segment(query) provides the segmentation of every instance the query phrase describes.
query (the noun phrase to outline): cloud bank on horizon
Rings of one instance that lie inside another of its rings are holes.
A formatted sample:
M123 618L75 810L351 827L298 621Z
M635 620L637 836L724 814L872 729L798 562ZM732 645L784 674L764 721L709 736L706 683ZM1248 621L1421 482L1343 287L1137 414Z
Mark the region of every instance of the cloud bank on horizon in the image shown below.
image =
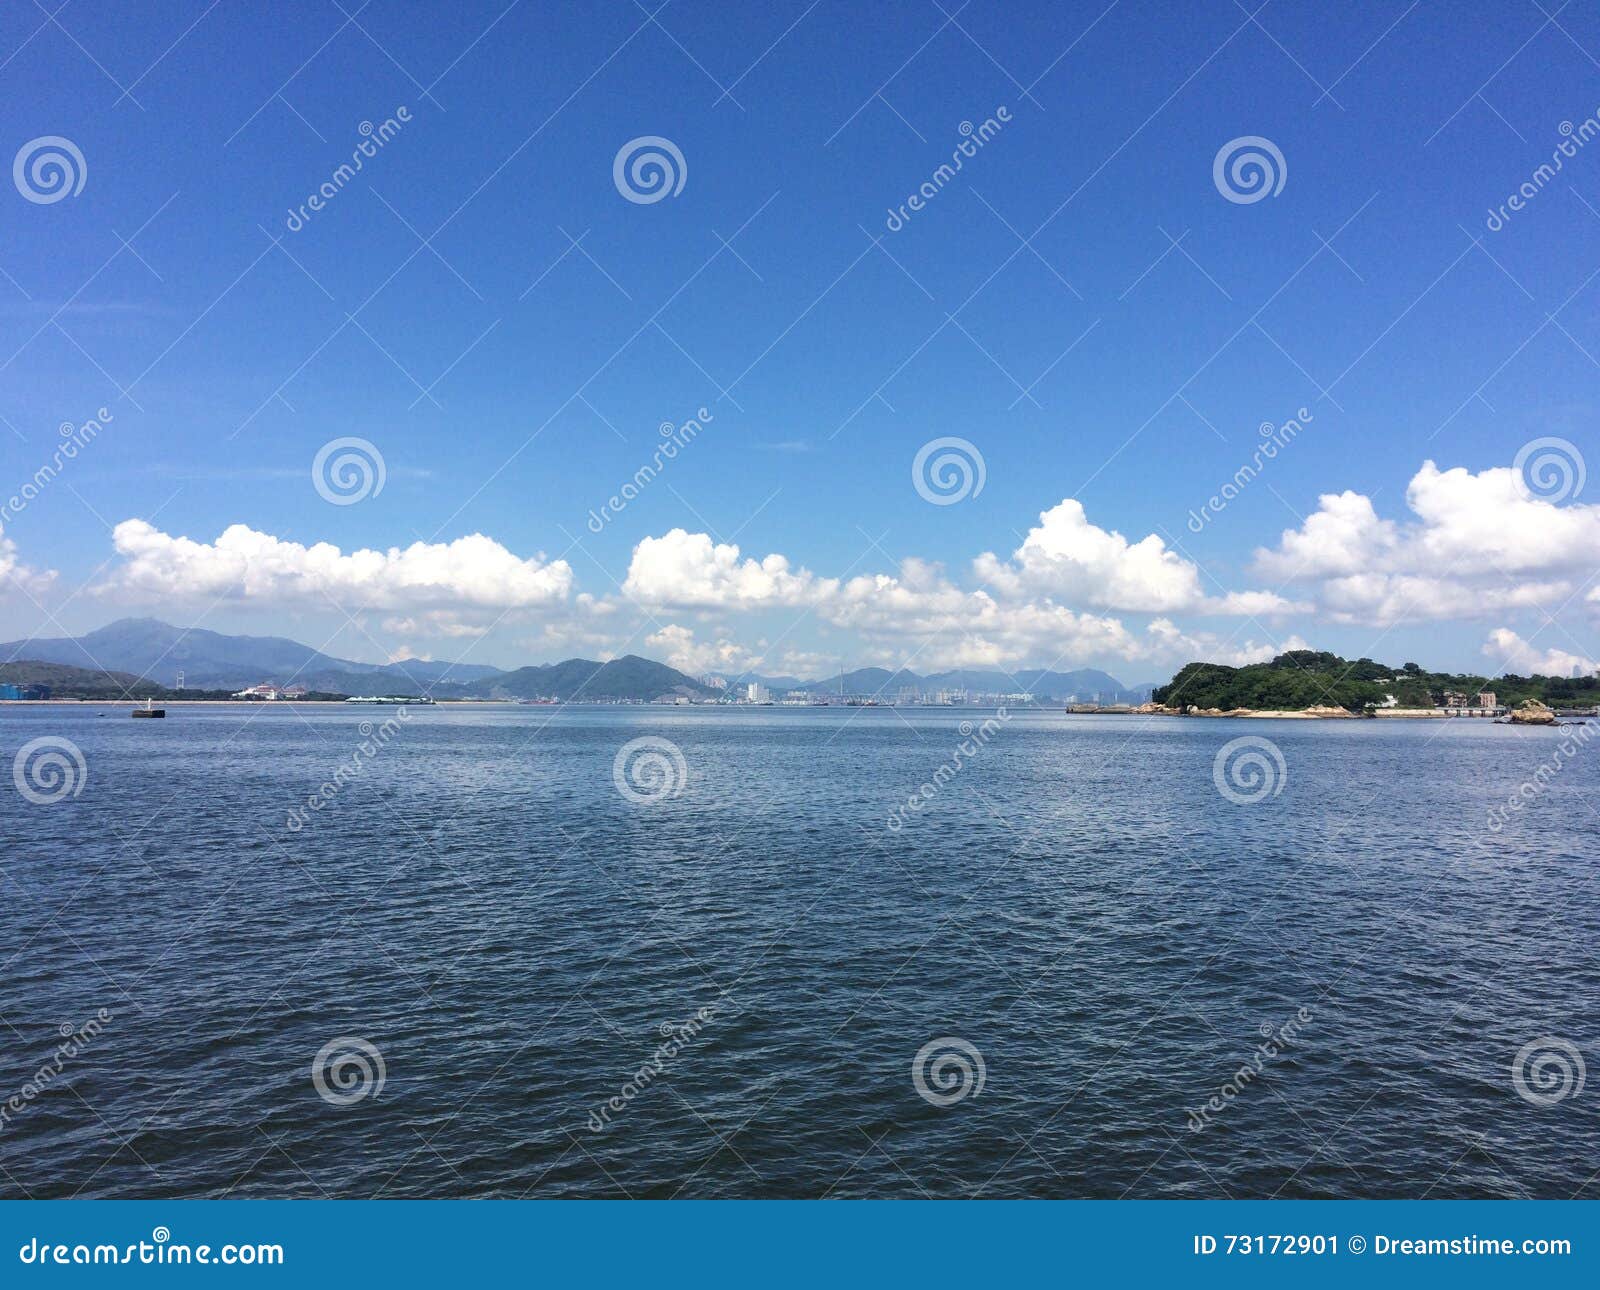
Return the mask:
M1547 615L1576 600L1600 607L1591 567L1600 546L1600 505L1536 497L1516 468L1442 469L1428 459L1407 485L1407 517L1384 518L1369 496L1352 491L1323 494L1314 513L1255 554L1250 573L1267 587L1228 589L1156 533L1133 540L1093 522L1071 497L1041 513L1010 555L978 552L962 575L921 557L904 557L889 571L823 575L781 553L746 556L738 545L679 527L638 540L621 579L584 590L565 557L520 556L484 533L381 550L297 543L233 523L210 543L167 533L143 519L126 519L113 528L114 557L88 594L122 606L182 605L200 613L224 604L271 613L330 610L349 619L377 613L382 631L405 638L393 657L508 630L538 649L583 645L607 656L647 646L684 671L826 673L838 656L784 642L809 620L852 640L851 657L888 666L1001 668L1095 662L1173 666L1196 660L1240 665L1306 645L1322 622L1385 628L1404 621L1487 621L1522 610ZM1580 650L1536 646L1503 624L1486 634L1481 652L1503 670L1568 675L1595 671L1600 664ZM0 582L29 599L49 594L57 575L24 564L12 539L0 537Z

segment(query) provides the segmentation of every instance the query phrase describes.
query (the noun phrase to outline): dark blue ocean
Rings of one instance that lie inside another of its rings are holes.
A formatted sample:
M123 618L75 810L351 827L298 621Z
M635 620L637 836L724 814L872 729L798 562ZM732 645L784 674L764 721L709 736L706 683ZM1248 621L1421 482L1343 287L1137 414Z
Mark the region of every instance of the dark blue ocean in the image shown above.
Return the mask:
M0 708L0 1195L11 1197L922 1197L1600 1197L1600 803L1600 741L1473 720L1388 723L1011 715L943 709L703 709L463 706L422 709L172 707L163 722L89 704Z

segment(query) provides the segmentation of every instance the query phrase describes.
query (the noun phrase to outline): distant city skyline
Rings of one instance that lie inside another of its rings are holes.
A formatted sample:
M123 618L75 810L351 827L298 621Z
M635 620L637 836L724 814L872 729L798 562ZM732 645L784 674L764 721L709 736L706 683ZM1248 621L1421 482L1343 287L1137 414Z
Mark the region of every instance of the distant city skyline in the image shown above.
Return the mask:
M1139 685L1199 659L1238 664L1305 647L1468 672L1591 673L1600 657L1600 484L1589 480L1600 347L1600 152L1593 79L1600 24L1587 10L1387 4L1359 13L1240 5L874 6L617 5L553 14L503 0L430 11L426 25L297 0L266 13L194 0L159 13L0 11L0 53L11 88L0 278L0 639L79 635L127 614L296 641L364 663L417 657L501 666L639 654L686 672L822 677L845 667L1103 669Z

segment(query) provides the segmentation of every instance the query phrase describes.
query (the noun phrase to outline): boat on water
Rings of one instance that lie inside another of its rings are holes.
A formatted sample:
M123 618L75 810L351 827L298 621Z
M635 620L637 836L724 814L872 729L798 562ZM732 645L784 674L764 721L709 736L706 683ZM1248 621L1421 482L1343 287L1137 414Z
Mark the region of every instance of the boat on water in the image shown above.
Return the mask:
M434 706L437 702L429 696L352 696L343 700L347 705Z
M152 699L147 699L144 708L134 708L130 715L135 718L165 718L166 714L164 708L154 708Z

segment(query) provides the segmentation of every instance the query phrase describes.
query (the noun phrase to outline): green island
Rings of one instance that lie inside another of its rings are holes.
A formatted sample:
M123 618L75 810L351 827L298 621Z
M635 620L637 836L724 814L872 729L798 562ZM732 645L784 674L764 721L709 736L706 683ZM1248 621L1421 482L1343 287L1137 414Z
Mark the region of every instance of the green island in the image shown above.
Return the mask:
M1366 658L1347 660L1326 651L1296 650L1279 655L1269 662L1236 667L1198 662L1185 665L1169 683L1153 691L1154 704L1182 710L1261 710L1294 711L1335 706L1356 713L1389 709L1446 709L1452 706L1474 706L1479 693L1492 692L1497 707L1516 708L1529 699L1552 708L1592 707L1600 702L1600 676L1573 677L1504 675L1492 678L1481 674L1428 672L1410 661L1397 668Z

